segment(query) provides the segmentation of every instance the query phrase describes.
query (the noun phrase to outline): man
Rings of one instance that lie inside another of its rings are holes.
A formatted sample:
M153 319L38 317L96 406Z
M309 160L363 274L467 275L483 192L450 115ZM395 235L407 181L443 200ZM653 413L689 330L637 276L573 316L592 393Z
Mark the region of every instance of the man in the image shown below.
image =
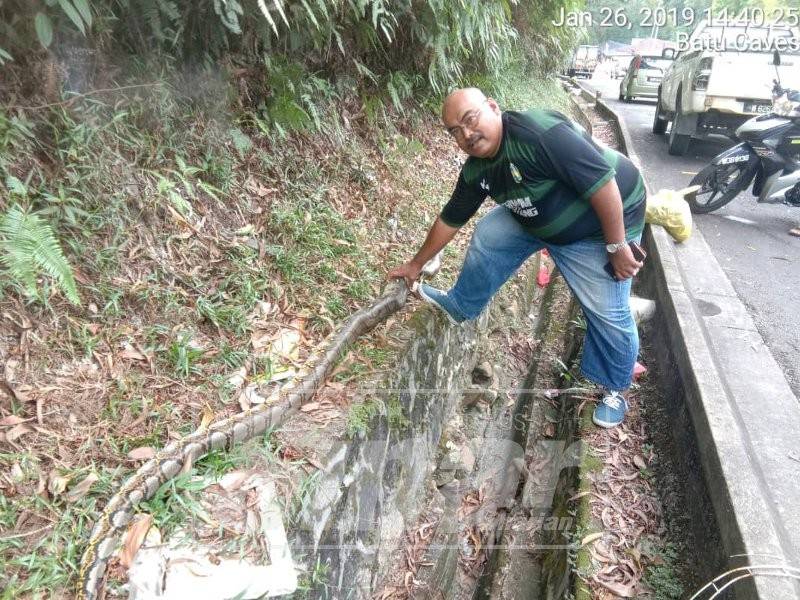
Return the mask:
M559 112L537 110L526 112L501 111L496 101L474 88L456 90L445 99L441 119L459 147L470 156L463 166L454 191L414 258L389 272L389 277L404 277L409 285L418 278L423 265L438 253L473 215L489 194L498 205L478 222L455 287L445 292L424 284L419 287L421 298L441 309L452 323L476 318L497 291L528 257L543 248L547 248L588 318L581 369L585 377L607 389L594 411L593 421L604 428L621 424L628 407L623 393L629 387L639 347L638 334L629 306L631 279L641 267L626 242L640 239L644 221L645 188L638 170L626 157L608 148L603 148ZM609 262L615 278L604 268Z

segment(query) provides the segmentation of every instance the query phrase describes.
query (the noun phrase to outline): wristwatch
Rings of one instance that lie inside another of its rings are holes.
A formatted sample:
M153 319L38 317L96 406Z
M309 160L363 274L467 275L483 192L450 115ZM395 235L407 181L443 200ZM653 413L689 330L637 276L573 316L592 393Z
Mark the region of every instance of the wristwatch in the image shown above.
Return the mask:
M611 254L613 254L627 246L627 242L623 242L606 244L606 251Z

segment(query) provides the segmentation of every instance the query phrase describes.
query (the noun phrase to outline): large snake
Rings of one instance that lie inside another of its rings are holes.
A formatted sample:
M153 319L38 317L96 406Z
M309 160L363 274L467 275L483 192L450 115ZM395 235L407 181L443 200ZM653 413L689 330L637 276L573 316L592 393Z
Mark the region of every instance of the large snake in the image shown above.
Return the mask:
M292 382L281 388L277 403L262 404L212 424L205 430L195 432L166 446L132 475L112 497L99 517L93 529L79 569L77 599L82 600L95 600L101 591L108 562L116 548L119 536L132 518L137 504L152 497L161 486L208 453L217 449L229 449L238 444L262 434L272 427L279 426L304 403L311 399L319 387L330 374L340 353L355 339L369 331L403 306L407 299L408 289L403 279L391 283L383 295L371 305L353 314L338 331L334 331L309 358Z

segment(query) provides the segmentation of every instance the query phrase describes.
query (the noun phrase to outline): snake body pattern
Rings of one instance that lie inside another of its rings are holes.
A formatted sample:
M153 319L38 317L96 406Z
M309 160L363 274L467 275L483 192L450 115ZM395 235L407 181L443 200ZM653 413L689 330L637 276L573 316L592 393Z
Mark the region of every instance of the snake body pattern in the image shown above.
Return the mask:
M227 449L260 435L270 428L281 424L304 403L310 400L331 372L340 353L354 340L372 329L402 307L407 299L408 289L402 279L389 284L385 293L372 304L353 314L341 327L327 338L309 358L292 381L281 389L277 402L260 405L211 424L206 430L195 432L167 445L133 474L111 498L96 522L81 560L78 576L77 599L82 600L96 600L100 595L108 562L115 551L119 537L132 519L136 505L152 497L160 486L191 466L197 460L213 450Z

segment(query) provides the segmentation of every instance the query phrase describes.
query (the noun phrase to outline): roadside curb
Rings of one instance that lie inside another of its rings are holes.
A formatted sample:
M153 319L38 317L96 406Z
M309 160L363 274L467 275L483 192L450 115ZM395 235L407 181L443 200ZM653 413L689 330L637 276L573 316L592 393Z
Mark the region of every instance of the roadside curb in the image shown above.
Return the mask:
M673 401L689 414L701 472L724 548L718 549L727 568L766 565L773 567L730 587L736 598L800 599L800 586L774 565L800 567L800 507L797 500L798 484L797 437L800 432L800 408L782 373L762 339L746 309L698 230L684 244L676 244L661 227L646 227L645 242L650 251L649 268L644 270L641 286L658 305L654 339L658 340L657 356L672 385ZM622 151L640 166L625 121L598 96L595 109L617 124Z
M620 137L621 150L637 167L641 167L641 162L638 156L633 150L633 142L624 119L621 119L612 108L605 103L598 95L595 101L595 109L602 115L615 123L619 129ZM644 174L642 175L648 195L652 194L653 192ZM713 254L710 258L713 260Z

